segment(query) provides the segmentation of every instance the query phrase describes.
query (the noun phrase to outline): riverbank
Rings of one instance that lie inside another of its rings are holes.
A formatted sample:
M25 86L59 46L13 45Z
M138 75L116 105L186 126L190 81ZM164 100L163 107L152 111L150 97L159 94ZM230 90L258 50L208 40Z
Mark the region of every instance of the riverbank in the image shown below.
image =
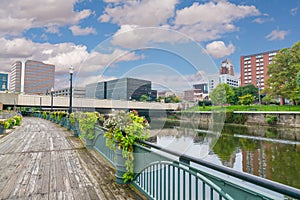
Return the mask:
M235 124L246 125L265 126L272 127L295 128L300 128L300 112L290 112L268 111L235 111L231 112L227 111L199 111L195 112L173 112L168 114L168 119L188 121L192 121L198 124L211 124L212 122L217 123Z

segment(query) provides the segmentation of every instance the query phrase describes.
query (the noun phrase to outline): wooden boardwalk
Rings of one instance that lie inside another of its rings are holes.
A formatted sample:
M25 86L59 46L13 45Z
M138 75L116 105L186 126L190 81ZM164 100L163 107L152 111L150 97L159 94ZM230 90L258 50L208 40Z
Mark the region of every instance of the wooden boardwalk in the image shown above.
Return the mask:
M97 153L92 150L86 150L80 140L72 136L71 133L51 122L37 118L24 118L23 125L11 133L0 139L0 199L78 199L82 200L89 199L142 199L143 197L134 191L129 186L123 185L119 185L115 183L114 172L110 165Z

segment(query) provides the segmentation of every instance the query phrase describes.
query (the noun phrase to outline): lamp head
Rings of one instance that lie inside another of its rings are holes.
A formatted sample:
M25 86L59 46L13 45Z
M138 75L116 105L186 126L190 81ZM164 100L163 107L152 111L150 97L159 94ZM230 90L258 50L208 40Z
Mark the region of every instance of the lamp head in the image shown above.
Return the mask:
M74 73L74 69L73 66L70 66L69 71L70 74L73 74Z

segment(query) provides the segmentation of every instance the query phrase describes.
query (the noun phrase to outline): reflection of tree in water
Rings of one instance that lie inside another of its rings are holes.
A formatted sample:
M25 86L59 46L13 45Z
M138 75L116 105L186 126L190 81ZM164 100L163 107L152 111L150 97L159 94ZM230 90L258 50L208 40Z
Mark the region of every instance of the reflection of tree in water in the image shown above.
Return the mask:
M252 140L245 138L239 138L239 142L241 145L242 150L250 152L255 151L257 148L258 150L258 140Z
M270 143L270 148L266 148L266 152L268 165L270 169L268 170L269 174L269 179L282 183L287 184L293 187L300 188L300 174L299 170L300 164L300 145L286 145L274 143Z
M266 133L266 137L269 138L277 138L278 137L278 133L277 129L273 128L267 128Z
M235 153L236 148L238 145L238 139L230 135L225 135L227 136L222 135L218 140L214 147L213 148L214 153L218 155L218 156L222 162L230 160L231 157L233 153Z

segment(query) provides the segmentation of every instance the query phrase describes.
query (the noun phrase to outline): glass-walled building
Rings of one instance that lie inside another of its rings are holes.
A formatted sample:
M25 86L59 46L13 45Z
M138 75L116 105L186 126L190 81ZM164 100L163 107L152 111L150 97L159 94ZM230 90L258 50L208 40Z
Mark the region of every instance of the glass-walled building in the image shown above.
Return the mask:
M0 72L0 91L7 91L8 89L8 73Z
M157 97L157 91L151 89L151 81L144 80L131 78L122 78L120 79L116 79L114 80L95 83L90 84L86 86L86 98L108 99L119 100L135 100L139 101L142 95L146 95L148 98L148 100L152 101L156 99Z

